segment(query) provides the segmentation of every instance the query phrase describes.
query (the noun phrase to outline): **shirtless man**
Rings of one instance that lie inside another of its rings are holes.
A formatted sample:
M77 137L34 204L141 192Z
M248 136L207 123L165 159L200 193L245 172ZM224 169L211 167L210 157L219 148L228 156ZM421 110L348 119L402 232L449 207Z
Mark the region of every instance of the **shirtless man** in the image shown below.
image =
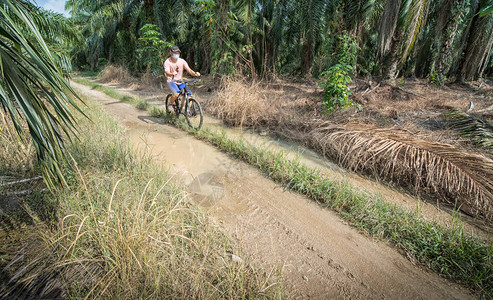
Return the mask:
M173 94L168 105L172 105L176 100L178 96L181 89L185 87L185 83L179 84L176 83L175 80L181 80L183 75L184 68L190 75L195 76L200 76L200 73L192 70L184 59L180 58L180 50L178 46L175 45L170 48L170 56L164 63L164 67L165 73L167 77L167 82L170 89Z

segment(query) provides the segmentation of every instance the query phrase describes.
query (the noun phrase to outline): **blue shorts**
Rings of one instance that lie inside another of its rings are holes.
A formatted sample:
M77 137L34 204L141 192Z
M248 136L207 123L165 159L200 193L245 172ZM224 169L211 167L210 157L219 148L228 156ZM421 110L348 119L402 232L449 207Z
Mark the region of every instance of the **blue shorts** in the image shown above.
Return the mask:
M181 89L186 88L187 92L188 92L188 96L191 96L191 92L190 89L187 88L185 83L177 84L176 82L170 81L172 82L168 82L168 87L170 88L171 92L175 94L180 93Z

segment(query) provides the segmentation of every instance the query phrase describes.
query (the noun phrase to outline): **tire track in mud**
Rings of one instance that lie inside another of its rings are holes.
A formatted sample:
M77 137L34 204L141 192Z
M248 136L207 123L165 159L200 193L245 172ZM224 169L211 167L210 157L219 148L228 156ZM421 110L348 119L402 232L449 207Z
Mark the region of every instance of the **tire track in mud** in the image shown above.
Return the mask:
M237 215L239 220L236 224L241 224L241 228L236 228L235 235L238 240L257 240L256 245L249 252L260 258L265 257L276 257L277 261L282 262L286 271L294 275L291 279L294 285L302 286L303 292L302 297L324 296L329 297L348 296L368 299L376 295L376 293L341 265L330 258L324 257L325 253L318 248L310 237L304 236L306 233L301 232L286 220L283 215L276 213L277 209L271 205L258 204L265 197L273 197L267 193L252 193L246 197L254 197L255 201L249 200L247 204L248 208L243 214ZM307 258L301 264L297 265L298 258L303 256ZM324 279L333 282L333 286L324 286ZM261 250L257 245L263 245ZM279 252L279 248L284 250ZM295 269L291 270L293 265Z
M383 298L402 299L466 299L475 297L468 290L412 263L397 251L385 243L371 239L349 226L334 213L319 206L301 195L285 190L262 175L254 168L242 162L236 161L212 146L195 139L179 129L166 125L162 121L148 116L132 107L82 85L72 84L82 95L99 102L125 126L131 141L140 149L148 149L157 160L166 161L178 179L189 186L191 195L227 234L238 241L246 255L255 259L267 270L281 268L286 288L297 298L329 299L336 298L375 299Z

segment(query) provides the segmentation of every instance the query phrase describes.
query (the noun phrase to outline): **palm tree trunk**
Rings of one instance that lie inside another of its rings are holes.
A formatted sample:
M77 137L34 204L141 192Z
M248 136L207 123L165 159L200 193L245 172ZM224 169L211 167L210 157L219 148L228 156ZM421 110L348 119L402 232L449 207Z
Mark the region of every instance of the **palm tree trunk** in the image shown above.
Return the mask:
M382 58L387 55L390 50L392 46L394 34L397 26L397 22L399 17L399 13L402 2L402 0L387 0L385 5L383 14L381 17L379 37L379 53Z
M308 34L303 45L303 56L302 69L303 75L308 75L310 72L310 67L312 59L312 43L309 32Z
M383 14L381 18L379 37L379 52L382 62L382 74L385 79L394 79L396 75L398 62L397 53L398 47L400 44L400 39L396 33L397 23L402 2L402 0L388 0L385 5Z
M219 56L212 59L216 65L217 73L221 74L225 74L228 69L228 64L231 62L225 61L221 61L229 50L223 40L229 38L229 33L228 22L227 18L230 5L230 0L218 0L216 7L216 23L219 27L219 31L218 36L212 35L217 39L212 43L216 42L216 46L219 51Z
M112 42L109 47L108 54L108 63L109 65L113 63L113 53L114 43Z
M490 29L490 34L489 41L485 49L488 50L485 56L481 65L479 73L478 78L483 78L484 73L488 65L492 51L491 50L493 47L493 32L492 34ZM493 31L493 27L492 25L492 29Z
M466 1L462 0L457 1L449 0L444 2L441 8L441 14L439 18L439 22L437 29L437 41L441 41L436 66L436 70L438 78L445 78L445 75L451 67L452 59L452 48L454 40L457 34L458 28L463 16L466 3ZM452 15L451 14L455 3L455 8L456 14Z
M493 40L493 14L489 14L483 17L476 15L471 23L471 31L467 41L467 44L465 52L457 78L461 82L479 79L482 75L491 51Z
M398 55L398 51L401 39L399 38L398 38L392 42L390 50L383 60L382 73L384 79L390 80L394 80L397 76L397 70L399 59Z
M153 12L154 4L154 0L144 0L144 5L146 20L147 23L154 23L154 10Z

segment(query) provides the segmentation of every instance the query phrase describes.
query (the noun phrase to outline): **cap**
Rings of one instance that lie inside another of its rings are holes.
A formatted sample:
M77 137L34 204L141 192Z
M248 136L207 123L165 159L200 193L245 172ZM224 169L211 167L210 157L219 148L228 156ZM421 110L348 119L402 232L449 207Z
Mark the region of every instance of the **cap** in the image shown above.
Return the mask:
M177 45L173 45L170 49L171 52L181 52L178 46Z

